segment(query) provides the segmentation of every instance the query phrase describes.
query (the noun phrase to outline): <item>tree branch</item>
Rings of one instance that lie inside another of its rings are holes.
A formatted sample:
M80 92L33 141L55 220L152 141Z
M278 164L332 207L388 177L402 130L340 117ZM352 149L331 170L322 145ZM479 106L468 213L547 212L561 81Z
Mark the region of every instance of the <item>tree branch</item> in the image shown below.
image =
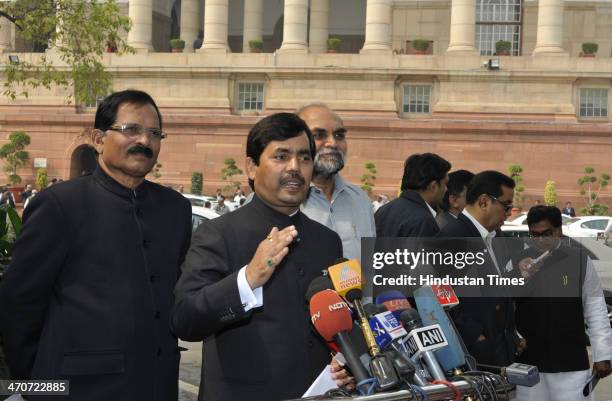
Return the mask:
M19 30L23 31L23 29L21 25L16 22L17 20L16 18L0 10L0 16L4 17L13 23Z

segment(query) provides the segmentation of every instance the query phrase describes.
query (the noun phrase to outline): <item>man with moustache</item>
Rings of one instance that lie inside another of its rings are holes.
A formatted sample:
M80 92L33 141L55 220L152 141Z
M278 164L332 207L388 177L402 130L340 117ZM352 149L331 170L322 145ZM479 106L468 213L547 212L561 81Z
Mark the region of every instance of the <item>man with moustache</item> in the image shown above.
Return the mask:
M91 174L54 185L38 194L25 210L23 228L13 250L12 261L0 283L0 333L13 379L50 380L69 380L69 395L36 396L36 400L121 401L178 400L179 349L168 323L173 302L172 291L191 236L191 210L189 202L177 192L146 180L146 176L156 163L163 137L161 116L153 99L145 92L127 90L109 95L97 108L92 141L99 155L97 169Z
M326 346L314 330L306 307L305 293L311 281L342 256L342 245L338 235L326 227L310 219L300 211L300 205L307 195L312 174L315 144L308 126L296 114L280 113L263 118L249 131L246 147L246 170L254 195L251 201L233 212L203 223L196 231L182 268L182 274L175 290L176 301L171 324L178 337L188 341L203 341L203 360L199 399L208 401L277 400L300 398L330 360ZM342 385L350 381L345 372L334 365L332 377Z
M316 148L313 177L309 194L301 209L306 215L333 230L339 235L342 241L344 258L361 260L361 237L376 237L376 232L372 207L369 198L361 188L348 182L341 177L339 173L344 167L347 150L346 129L341 118L326 105L319 103L315 103L304 106L295 113L306 122L314 137Z

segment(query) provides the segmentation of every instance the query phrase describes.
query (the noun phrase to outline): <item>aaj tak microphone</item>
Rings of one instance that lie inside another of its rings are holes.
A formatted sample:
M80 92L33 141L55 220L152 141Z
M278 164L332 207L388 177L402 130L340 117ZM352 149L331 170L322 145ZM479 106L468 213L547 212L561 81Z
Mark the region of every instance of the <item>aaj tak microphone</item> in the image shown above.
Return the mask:
M405 328L409 331L408 336L405 341L411 358L422 358L434 379L439 380L445 380L445 375L438 362L433 351L449 345L439 324L423 326L419 314L415 309L409 309L402 312L401 318Z
M425 286L414 291L414 297L416 305L423 324L428 326L438 324L441 328L448 343L447 347L438 349L435 353L438 361L444 371L448 372L466 365L466 356L467 350L452 320L445 309L449 309L458 304L459 301L451 286ZM468 363L469 370L475 370L475 367Z
M310 313L312 323L317 331L328 343L334 341L337 345L345 359L350 370L355 379L358 384L369 378L369 375L361 362L350 338L350 333L353 326L353 322L349 308L345 301L334 291L329 289L325 289L312 295L310 302Z
M361 327L371 358L370 365L370 369L377 381L378 387L381 391L393 389L399 385L399 379L389 360L382 354L376 342L365 313L361 301L362 294L361 289L362 282L361 267L358 261L354 260L341 259L338 263L328 268L328 275L337 293L352 303L357 314L359 325Z

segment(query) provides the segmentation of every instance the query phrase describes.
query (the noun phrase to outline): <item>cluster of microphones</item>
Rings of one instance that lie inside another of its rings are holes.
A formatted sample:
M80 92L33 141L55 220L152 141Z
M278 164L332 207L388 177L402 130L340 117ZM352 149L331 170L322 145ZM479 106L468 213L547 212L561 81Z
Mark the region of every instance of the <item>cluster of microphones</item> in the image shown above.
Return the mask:
M417 393L421 399L428 399L426 388L435 384L446 386L459 400L462 396L459 387L452 383L466 384L477 395L488 388L490 399L498 399L491 389L497 381L506 390L506 384L533 386L539 382L537 367L519 364L494 369L494 374L478 370L475 361L471 360L448 314L448 309L458 304L457 298L450 287L422 287L413 293L416 310L411 305L405 295L398 291L386 291L379 294L372 303L364 303L362 297L362 277L360 264L355 260L342 259L327 269L327 274L314 279L307 290L306 298L309 303L312 324L334 354L339 353L338 358L355 379L357 392L361 395L370 395L375 393L404 390Z

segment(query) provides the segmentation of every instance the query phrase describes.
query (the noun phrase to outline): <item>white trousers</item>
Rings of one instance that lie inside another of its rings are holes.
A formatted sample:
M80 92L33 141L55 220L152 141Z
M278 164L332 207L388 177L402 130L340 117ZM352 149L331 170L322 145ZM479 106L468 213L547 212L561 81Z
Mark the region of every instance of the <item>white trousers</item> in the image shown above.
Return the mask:
M516 401L590 401L594 400L592 392L588 397L584 397L582 393L584 387L591 374L591 370L589 370L557 373L540 373L540 382L533 387L516 386Z

